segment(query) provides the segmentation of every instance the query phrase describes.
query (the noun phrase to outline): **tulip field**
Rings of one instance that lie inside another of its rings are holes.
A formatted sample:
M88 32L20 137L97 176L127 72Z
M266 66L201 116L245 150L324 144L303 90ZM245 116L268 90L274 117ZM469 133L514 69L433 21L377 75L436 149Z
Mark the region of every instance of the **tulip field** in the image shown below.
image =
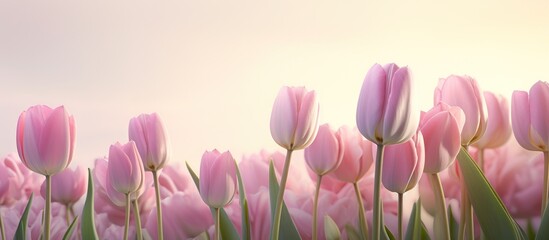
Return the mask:
M549 239L549 214L547 210L549 190L549 82L538 81L526 91L518 89L510 96L503 96L481 88L482 83L469 76L453 75L439 79L437 87L421 93L434 95L432 109L414 110L412 88L414 81L409 69L392 63L386 65L374 64L365 75L361 89L356 89L356 125L344 127L318 121L322 108L315 91L304 87L282 86L273 100L269 131L280 148L271 150L259 149L253 154L236 159L229 150L207 146L198 169L170 158L170 147L169 130L157 113L142 114L129 120L127 141L107 143L108 156L96 159L91 169L71 164L78 135L77 119L63 106L51 107L43 105L31 106L20 114L14 136L18 152L5 155L0 159L0 227L2 239L254 239L443 239Z

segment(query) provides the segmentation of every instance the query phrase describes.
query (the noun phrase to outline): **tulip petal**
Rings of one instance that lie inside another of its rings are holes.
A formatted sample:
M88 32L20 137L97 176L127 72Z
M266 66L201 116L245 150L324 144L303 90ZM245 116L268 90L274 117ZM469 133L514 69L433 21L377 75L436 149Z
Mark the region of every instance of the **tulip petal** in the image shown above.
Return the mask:
M417 127L417 119L412 115L411 86L411 81L407 67L402 67L395 72L393 77L390 82L390 90L387 102L385 107L383 121L383 136L389 139L383 139L383 144L397 144L406 141L411 138L416 131Z
M285 148L289 149L294 139L294 132L297 125L298 118L297 113L296 104L297 106L297 100L291 97L291 89L288 87L282 87L279 92L275 100L271 114L270 127L271 134L276 143Z
M512 95L512 107L511 105L512 126L515 137L520 145L526 149L535 151L541 149L531 141L530 106L528 93L523 91L514 91Z
M364 136L372 142L381 143L382 139L382 134L379 129L382 127L380 122L383 116L386 98L387 86L387 77L384 68L378 64L374 64L368 72L363 82L357 106L356 120L358 128L362 134Z
M57 107L49 116L43 126L42 132L40 140L39 151L41 158L41 167L48 175L56 173L66 168L67 164L69 163L70 149L70 143L71 139L70 133L69 116L63 107Z
M549 121L548 123L549 115L549 84L539 81L532 86L530 90L529 101L530 115L531 125L535 131L541 138L544 145L542 150L547 150L547 143L549 143Z

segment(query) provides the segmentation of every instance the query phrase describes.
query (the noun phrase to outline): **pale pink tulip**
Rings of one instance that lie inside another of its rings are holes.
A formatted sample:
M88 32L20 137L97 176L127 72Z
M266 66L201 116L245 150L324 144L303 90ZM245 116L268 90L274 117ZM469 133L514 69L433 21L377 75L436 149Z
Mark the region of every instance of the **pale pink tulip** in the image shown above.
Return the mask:
M83 167L78 166L75 170L68 168L53 176L52 177L52 202L57 202L66 205L72 205L78 201L84 194L86 190L87 186L87 172ZM46 188L44 182L41 187L41 193L44 197Z
M297 150L306 148L311 144L317 134L318 126L318 116L319 106L316 97L315 91L308 91L303 87L282 87L279 92L275 100L271 114L270 125L271 134L276 143L288 150Z
M43 181L43 177L35 172L29 170L18 158L16 154L8 154L0 160L0 206L9 207L18 201L22 201L27 200L31 193L37 194L39 193L40 185Z
M336 169L340 164L343 156L344 144L339 135L336 135L335 131L331 128L329 124L324 124L319 127L317 136L310 146L304 150L304 154L306 162L310 169L318 175L324 175Z
M67 112L63 106L53 109L47 106L42 105L38 105L29 108L27 111L23 111L20 116L18 121L16 139L19 155L22 161L28 168L37 173L44 175L53 175L65 169L72 160L75 138L75 125L73 117Z
M461 108L465 115L465 121L463 129L461 133L461 145L469 145L479 140L486 130L486 115L487 117L485 101L476 80L468 76L464 76L450 75L449 77L440 79L434 95L434 105L438 104L439 102L443 102L451 106L456 106Z
M373 65L368 72L364 80L358 101L356 119L358 128L364 137L375 143L384 145L401 143L407 141L416 132L418 120L412 109L411 92L412 83L409 72L407 67L399 68L396 64L393 63L382 66L378 64Z
M177 164L175 165L167 165L162 169L162 173L159 177L159 185L161 189L161 198L163 199L172 195L178 192L187 192L194 191L197 195L198 192L192 179L186 167Z
M358 181L370 170L374 160L374 154L372 150L373 146L372 142L365 139L358 130L357 128L351 128L347 126L342 126L337 132L338 135L343 143L343 152L342 161L338 168L331 174L333 176L341 181L353 183Z
M109 150L108 175L113 188L117 191L124 194L129 194L135 192L143 186L144 170L140 156L136 147L135 142L131 141L123 145L119 143L112 145Z
M165 129L161 119L156 112L151 114L142 114L137 117L131 119L129 125L129 140L135 141L138 150L142 160L146 171L154 171L162 168L165 164L168 158L168 142Z
M524 91L517 91L513 92L511 109L512 113L512 127L516 139L523 148L534 151L549 151L549 105L547 104L549 101L549 85L547 82L537 81L531 88L529 94Z
M385 149L382 172L383 170L382 178L382 182L387 190L398 193L403 193L411 189L416 186L423 172L425 157L424 143L422 134L419 131L418 134L412 137L409 141L399 144L387 146Z
M221 208L231 202L235 194L237 181L236 176L236 165L235 161L229 152L220 153L218 150L214 149L213 151L206 151L202 156L200 168L200 186L199 188L200 194L204 202L211 207L216 208Z
M472 145L476 147L484 149L489 148L494 148L502 146L510 137L512 131L510 122L509 109L509 105L505 97L501 95L497 95L491 92L485 91L484 96L486 102L487 110L488 114L486 131L479 141L478 141Z
M425 153L425 163L424 172L429 173L437 173L446 169L449 165L453 163L461 148L461 137L460 133L463 127L465 117L463 111L458 107L451 107L441 101L437 105L427 112L422 112L420 124L420 131L424 137Z

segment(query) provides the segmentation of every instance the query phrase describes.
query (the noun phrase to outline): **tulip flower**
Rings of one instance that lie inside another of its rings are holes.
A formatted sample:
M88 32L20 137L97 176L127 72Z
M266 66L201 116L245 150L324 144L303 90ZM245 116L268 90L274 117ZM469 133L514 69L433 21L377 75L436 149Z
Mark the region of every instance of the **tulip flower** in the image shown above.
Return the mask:
M128 232L130 212L131 197L130 195L143 187L144 177L144 170L142 161L136 146L135 142L131 141L123 145L119 143L110 146L109 153L108 172L107 174L111 185L116 191L125 195L126 202L125 207L126 207L125 222L124 239L128 239ZM137 222L138 226L137 228L139 237L141 228L139 222Z
M304 154L306 162L310 169L317 174L317 183L315 192L315 196L313 200L313 227L312 238L316 240L318 235L317 228L317 220L318 200L321 182L323 176L337 168L340 164L342 159L344 146L340 138L330 126L329 124L324 124L319 127L318 133L315 139L309 147L305 149Z
M510 122L509 109L509 105L506 98L504 96L495 94L491 92L485 91L484 96L486 102L488 117L486 123L486 130L483 136L477 141L472 145L479 149L494 148L502 146L510 138L512 130Z
M542 216L549 200L549 111L549 107L547 103L549 102L549 83L538 81L530 89L529 93L522 91L517 91L513 92L512 99L511 113L512 117L512 126L516 140L523 148L534 151L542 151L544 155L544 183L542 199Z
M73 205L83 196L86 190L87 182L87 173L84 168L78 167L74 170L68 168L53 176L52 177L52 186L55 186L52 190L52 201L60 203L64 205L66 209L65 213L65 217L68 225L70 223L71 219L75 217L73 209ZM41 192L42 196L46 196L46 185L44 182L41 186Z
M72 160L75 138L75 127L74 118L61 106L54 109L43 105L38 105L29 108L27 111L23 111L19 118L17 126L16 140L18 152L22 161L29 169L46 177L46 199L44 227L44 239L50 240L51 180L51 176L65 169Z
M165 128L160 118L156 112L151 114L142 114L137 117L131 119L129 125L129 140L135 141L144 166L146 171L151 171L153 175L156 196L158 240L163 240L162 216L162 212L160 200L160 190L158 180L158 170L162 168L166 162L168 157L167 147L168 143Z
M315 91L308 91L303 87L282 87L279 92L273 105L270 122L270 128L271 134L275 142L287 150L286 158L280 182L280 189L277 196L277 199L271 232L271 239L278 239L282 209L282 205L291 158L291 154L295 150L303 149L309 146L315 138L318 130L318 116L319 106L316 97Z
M400 68L396 64L393 63L382 66L378 64L373 65L368 72L364 80L358 101L356 119L358 128L364 137L377 144L375 172L374 194L373 239L379 239L381 230L381 203L380 191L383 157L383 147L386 145L402 143L410 139L415 133L417 129L417 119L412 110L411 91L412 81L407 67Z
M444 79L440 79L434 95L434 105L438 104L439 102L443 102L451 106L456 106L461 108L465 115L465 121L461 136L461 142L463 146L468 146L481 138L486 129L486 107L484 97L481 93L476 80L468 76L460 76L452 75Z
M215 240L219 239L220 229L220 224L219 220L220 214L220 209L231 202L236 192L236 164L234 159L228 151L221 153L217 150L207 151L203 154L200 166L200 178L199 189L201 197L206 204L215 209L216 215L215 225L216 223Z

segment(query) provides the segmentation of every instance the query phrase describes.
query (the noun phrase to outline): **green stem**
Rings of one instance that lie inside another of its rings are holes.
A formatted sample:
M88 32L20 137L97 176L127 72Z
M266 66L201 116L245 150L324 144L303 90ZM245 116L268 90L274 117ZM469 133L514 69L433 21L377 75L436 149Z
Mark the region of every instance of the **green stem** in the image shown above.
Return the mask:
M450 234L448 218L446 209L446 205L445 198L442 185L440 179L438 172L433 174L427 174L429 178L433 192L434 196L435 207L434 224L434 229L435 239L450 240Z
M364 206L360 190L359 191L358 183L356 182L353 183L355 193L359 207L359 219L360 227L363 239L367 239L369 238L367 224L365 217L365 213Z
M271 234L271 240L278 240L279 238L280 220L281 216L283 199L285 188L286 183L291 159L291 155L293 151L292 149L288 149L287 152L281 179L280 187L278 192L276 205Z
M0 213L0 228L1 236L3 240L6 240L5 229L2 216Z
M383 150L384 146L381 144L377 144L377 149L375 166L374 185L374 193L373 226L373 239L380 239L381 230L383 223L381 223L381 207L380 205L382 200L380 194L381 178L382 172L383 154Z
M44 238L45 240L49 240L50 239L50 235L51 209L51 177L50 175L46 175L46 196L45 209L44 234Z
M313 240L317 240L318 238L317 227L318 229L317 222L318 206L318 202L320 187L321 185L322 175L317 175L317 182L315 192L313 207L313 221L312 225L313 227L312 238Z
M71 222L70 223L70 218L69 205L67 205L69 204L65 205L65 218L67 225L68 226L69 226Z
M403 193L398 193L398 211L397 215L398 221L398 240L402 240L402 222L403 204Z
M123 240L128 240L128 232L130 217L130 194L128 193L125 194L126 199L125 212L125 221L124 236Z
M220 240L220 210L219 208L215 208L216 219L215 220L215 240Z
M157 221L158 236L158 240L163 240L163 226L161 201L160 196L160 192L158 176L157 170L152 171L152 172L154 180L155 191L156 199Z
M548 151L544 151L543 153L544 157L544 185L542 199L542 209L541 216L543 216L545 209L547 205L548 196L549 192L549 153Z
M132 203L136 225L136 230L137 240L142 240L142 229L141 224L139 207L138 203L138 199L131 201Z

